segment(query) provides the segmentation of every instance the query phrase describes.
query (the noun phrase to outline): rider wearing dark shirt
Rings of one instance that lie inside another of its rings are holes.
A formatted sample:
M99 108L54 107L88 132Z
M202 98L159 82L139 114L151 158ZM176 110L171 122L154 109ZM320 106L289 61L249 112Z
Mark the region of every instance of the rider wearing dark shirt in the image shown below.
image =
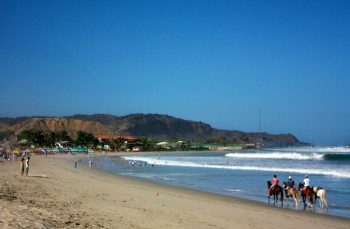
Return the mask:
M290 175L287 182L287 189L292 188L293 188L295 183L294 182L294 181Z

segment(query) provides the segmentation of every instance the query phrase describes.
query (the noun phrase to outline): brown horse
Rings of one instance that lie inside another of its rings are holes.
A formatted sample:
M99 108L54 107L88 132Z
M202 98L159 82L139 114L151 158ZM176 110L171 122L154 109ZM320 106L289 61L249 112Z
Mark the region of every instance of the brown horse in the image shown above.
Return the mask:
M285 193L288 201L289 203L289 196L292 196L297 206L300 201L300 199L297 189L293 188L291 188L286 189L287 187L287 183L285 182L283 182L282 188L285 189Z
M304 205L305 207L306 205L306 198L308 199L309 203L310 205L310 202L313 206L314 205L313 196L313 192L312 188L308 187L310 186L304 188L304 184L303 183L299 183L299 187L297 188L301 191L301 195L303 199Z
M268 191L268 200L270 204L270 198L272 194L274 197L274 204L277 205L278 197L278 195L281 195L280 200L282 203L283 206L283 191L282 187L278 185L274 187L271 190L270 188L272 185L271 181L267 181Z

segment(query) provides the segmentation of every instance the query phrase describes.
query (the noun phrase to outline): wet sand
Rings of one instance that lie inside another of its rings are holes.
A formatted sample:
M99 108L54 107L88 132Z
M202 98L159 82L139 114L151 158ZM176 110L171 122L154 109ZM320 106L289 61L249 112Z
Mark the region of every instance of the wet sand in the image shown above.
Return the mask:
M350 228L350 219L341 218L307 212L279 208L256 202L186 189L155 184L146 181L109 174L79 163L77 169L74 168L74 159L80 159L71 155L61 155L59 156L32 156L29 177L20 175L19 161L8 161L0 158L0 228L284 228Z

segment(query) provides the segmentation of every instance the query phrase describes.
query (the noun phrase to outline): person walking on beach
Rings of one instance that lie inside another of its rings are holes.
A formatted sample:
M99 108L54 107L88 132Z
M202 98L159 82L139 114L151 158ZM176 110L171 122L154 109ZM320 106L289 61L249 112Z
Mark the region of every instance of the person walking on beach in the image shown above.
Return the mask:
M25 171L27 177L28 175L29 169L29 165L30 157L28 156L26 161L25 164Z
M25 160L23 156L20 162L21 170L21 175L25 174L24 173L25 167Z
M77 167L77 161L75 159L74 164L75 170Z

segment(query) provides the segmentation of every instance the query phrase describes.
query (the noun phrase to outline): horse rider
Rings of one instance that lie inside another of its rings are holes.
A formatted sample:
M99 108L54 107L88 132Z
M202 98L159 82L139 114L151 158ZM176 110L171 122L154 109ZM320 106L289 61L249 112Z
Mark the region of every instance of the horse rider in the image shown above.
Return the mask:
M305 177L303 181L304 189L303 187L303 191L305 188L310 186L310 178L309 180L308 175L305 175Z
M293 188L295 183L291 176L288 177L288 178L286 190L290 189L288 188Z
M273 179L272 180L272 184L270 188L270 191L274 190L275 186L277 186L279 182L279 178L278 180L277 175L274 175Z

